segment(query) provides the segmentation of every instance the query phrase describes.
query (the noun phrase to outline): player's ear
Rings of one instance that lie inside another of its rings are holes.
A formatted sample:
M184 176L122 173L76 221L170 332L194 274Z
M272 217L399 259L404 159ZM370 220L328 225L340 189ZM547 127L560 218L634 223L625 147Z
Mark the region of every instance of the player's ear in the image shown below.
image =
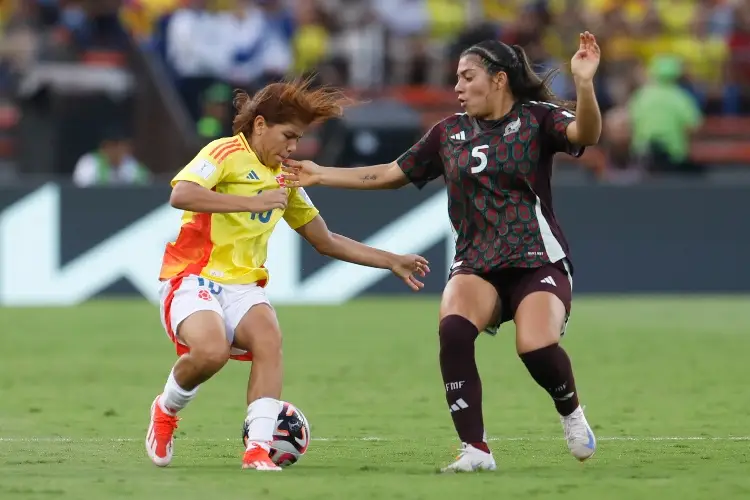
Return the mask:
M495 90L498 90L506 85L507 85L508 78L506 73L502 71L499 71L492 76L493 85Z
M255 117L253 124L253 130L254 134L259 135L263 134L267 128L267 124L264 117L260 115Z

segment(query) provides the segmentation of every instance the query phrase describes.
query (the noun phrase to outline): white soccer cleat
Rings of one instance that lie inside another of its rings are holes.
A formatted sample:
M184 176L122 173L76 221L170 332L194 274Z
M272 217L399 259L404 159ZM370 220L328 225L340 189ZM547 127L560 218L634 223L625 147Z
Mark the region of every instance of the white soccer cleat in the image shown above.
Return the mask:
M579 460L583 461L593 456L596 450L596 440L592 430L584 415L583 410L580 406L569 415L564 417L560 417L567 445L572 455Z
M466 443L462 443L462 447L456 461L449 465L441 469L441 472L473 472L482 470L485 471L494 471L497 467L493 455L478 449L471 445Z

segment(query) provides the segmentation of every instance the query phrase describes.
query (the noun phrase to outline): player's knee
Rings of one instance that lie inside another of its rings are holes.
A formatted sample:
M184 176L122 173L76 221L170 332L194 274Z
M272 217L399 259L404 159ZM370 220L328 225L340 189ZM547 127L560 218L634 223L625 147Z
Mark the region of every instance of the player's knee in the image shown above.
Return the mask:
M473 344L478 335L478 329L470 320L458 315L449 315L440 320L439 330L440 346L441 350L451 351L455 351L469 348L473 349Z
M230 346L225 342L212 342L191 347L190 355L203 372L217 372L230 360Z

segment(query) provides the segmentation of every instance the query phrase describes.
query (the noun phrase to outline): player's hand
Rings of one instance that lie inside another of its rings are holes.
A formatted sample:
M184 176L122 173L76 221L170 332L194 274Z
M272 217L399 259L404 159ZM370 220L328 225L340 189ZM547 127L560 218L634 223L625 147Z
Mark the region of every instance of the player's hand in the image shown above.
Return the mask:
M573 57L571 61L571 71L575 79L582 81L591 81L596 73L600 60L600 49L597 43L594 35L587 31L580 35L580 42L579 49Z
M288 199L288 191L284 188L279 188L270 190L264 191L248 200L249 207L248 212L253 212L258 213L276 209L284 209L287 207Z
M284 179L284 185L291 188L312 186L320 183L321 177L321 167L312 161L307 160L299 161L289 159L284 162L282 167L283 171L282 175Z
M421 290L425 286L417 277L424 277L430 271L427 260L423 256L408 254L410 255L400 255L396 256L391 267L392 272L406 283L412 290L417 291Z

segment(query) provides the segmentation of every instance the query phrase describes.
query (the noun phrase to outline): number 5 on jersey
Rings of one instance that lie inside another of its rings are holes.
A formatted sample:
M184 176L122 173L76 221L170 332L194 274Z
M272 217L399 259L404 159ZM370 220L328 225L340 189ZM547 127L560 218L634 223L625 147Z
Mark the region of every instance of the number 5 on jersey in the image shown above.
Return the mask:
M487 167L488 159L486 154L483 150L489 149L489 145L480 145L476 146L472 149L471 156L479 159L479 164L476 166L470 169L471 173L476 174L481 172Z

